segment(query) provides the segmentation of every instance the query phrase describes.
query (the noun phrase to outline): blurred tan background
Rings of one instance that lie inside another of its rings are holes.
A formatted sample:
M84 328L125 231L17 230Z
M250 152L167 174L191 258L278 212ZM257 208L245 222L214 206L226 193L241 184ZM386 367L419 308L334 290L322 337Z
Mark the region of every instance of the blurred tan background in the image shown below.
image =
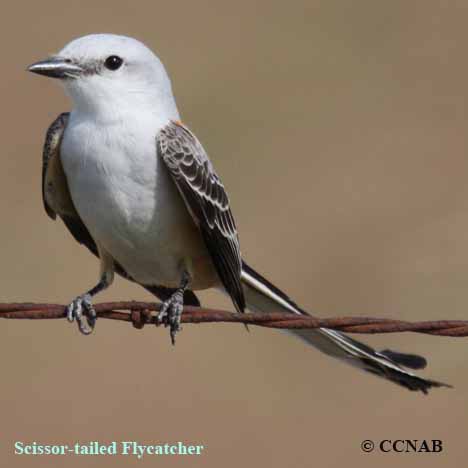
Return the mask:
M43 211L40 193L41 151L45 129L57 114L71 107L57 83L24 72L26 65L62 48L70 39L92 32L114 32L138 37L156 51L169 69L182 116L204 143L229 191L240 232L243 253L252 264L309 310L324 315L371 315L411 319L468 318L468 6L466 2L347 1L127 2L117 0L96 2L5 2L0 20L2 168L0 172L1 260L0 301L34 301L67 302L94 283L99 266L86 250L75 243L60 222L52 223ZM281 333L253 328L248 335L240 325L185 326L174 349L166 332L148 327L140 332L123 323L99 321L94 336L84 337L65 321L6 321L1 322L0 466L83 466L298 467L315 466L338 467L405 466L418 467L457 466L465 452L468 396L468 341L406 334L363 338L374 345L423 354L430 360L425 375L454 384L454 390L438 389L425 398L335 362ZM201 457L132 458L128 457L23 457L12 455L14 440L47 443L130 440L146 443L182 441L207 446ZM363 454L360 449L362 439L443 439L443 454ZM142 289L120 280L98 299L151 299ZM205 305L231 307L219 294L202 293Z

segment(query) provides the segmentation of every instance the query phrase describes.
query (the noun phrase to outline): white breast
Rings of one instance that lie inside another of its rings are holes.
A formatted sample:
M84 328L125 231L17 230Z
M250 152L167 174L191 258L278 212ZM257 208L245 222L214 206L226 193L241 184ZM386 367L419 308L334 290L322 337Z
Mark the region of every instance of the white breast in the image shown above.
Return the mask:
M156 284L171 287L178 287L183 269L188 269L193 278L192 289L203 289L213 286L217 281L209 256L199 232L163 162L156 154L156 141L157 127L148 118L146 125L142 120L128 124L115 124L103 126L91 120L81 119L72 113L62 143L62 161L73 201L80 216L95 240L137 281L143 284Z

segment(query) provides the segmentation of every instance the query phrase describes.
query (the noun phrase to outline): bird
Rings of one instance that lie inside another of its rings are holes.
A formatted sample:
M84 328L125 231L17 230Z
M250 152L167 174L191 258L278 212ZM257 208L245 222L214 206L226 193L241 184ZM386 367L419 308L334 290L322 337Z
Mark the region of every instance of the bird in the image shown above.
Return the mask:
M116 274L140 285L163 302L155 322L169 326L172 344L179 330L184 305L201 305L195 292L212 288L220 290L229 296L237 313L280 311L301 315L310 315L246 262L241 253L238 234L227 191L200 141L180 117L168 73L157 55L139 40L127 36L99 33L73 39L59 52L29 66L30 72L58 80L71 100L72 110L60 114L47 130L43 148L42 195L45 211L51 219L60 218L76 241L85 246L100 261L100 276L94 286L71 301L66 310L68 321L76 321L82 334L91 334L97 321L92 298L111 285ZM387 350L378 351L338 331L322 328L311 330L289 330L308 344L333 357L413 391L427 393L430 388L449 385L421 377L410 371L425 368L426 360L421 356Z

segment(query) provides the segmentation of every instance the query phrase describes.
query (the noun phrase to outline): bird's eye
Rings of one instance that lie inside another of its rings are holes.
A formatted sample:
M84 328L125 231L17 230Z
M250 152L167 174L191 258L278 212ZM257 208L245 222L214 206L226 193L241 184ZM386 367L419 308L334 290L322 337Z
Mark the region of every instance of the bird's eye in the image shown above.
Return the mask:
M104 63L105 67L110 70L114 71L121 67L122 63L123 63L123 59L117 56L113 55L108 57L107 58Z

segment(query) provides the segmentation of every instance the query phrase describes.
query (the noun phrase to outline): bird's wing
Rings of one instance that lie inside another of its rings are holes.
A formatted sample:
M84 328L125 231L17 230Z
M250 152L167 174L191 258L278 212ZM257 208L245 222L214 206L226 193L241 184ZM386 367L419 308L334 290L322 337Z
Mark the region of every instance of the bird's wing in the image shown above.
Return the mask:
M97 248L95 243L88 230L80 218L77 212L71 197L66 177L63 168L60 155L60 149L62 140L69 118L69 113L62 113L57 118L50 126L47 132L43 150L42 191L43 203L48 216L55 220L57 215L61 218L66 226L77 242L86 246L94 255L98 256Z
M241 267L242 263L236 226L225 189L199 141L188 129L179 122L171 122L162 129L157 136L157 148L158 154L164 162L170 173L192 217L199 228L221 282L230 296L238 311L245 311L245 301L241 281Z
M42 194L44 207L49 217L55 220L58 214L76 241L88 248L90 252L99 257L98 250L95 242L79 215L73 203L69 190L68 184L61 161L60 152L61 141L69 118L69 113L61 113L48 129L43 149ZM167 300L175 290L158 285L142 286L161 300ZM200 302L192 291L186 290L184 296L184 303L188 305L199 306ZM116 263L116 272L128 280L134 281L120 265Z
M66 212L76 212L69 192L60 158L60 147L63 136L69 117L69 113L61 113L47 130L46 137L43 147L42 184L42 194L44 207L49 217L55 220L57 215Z

